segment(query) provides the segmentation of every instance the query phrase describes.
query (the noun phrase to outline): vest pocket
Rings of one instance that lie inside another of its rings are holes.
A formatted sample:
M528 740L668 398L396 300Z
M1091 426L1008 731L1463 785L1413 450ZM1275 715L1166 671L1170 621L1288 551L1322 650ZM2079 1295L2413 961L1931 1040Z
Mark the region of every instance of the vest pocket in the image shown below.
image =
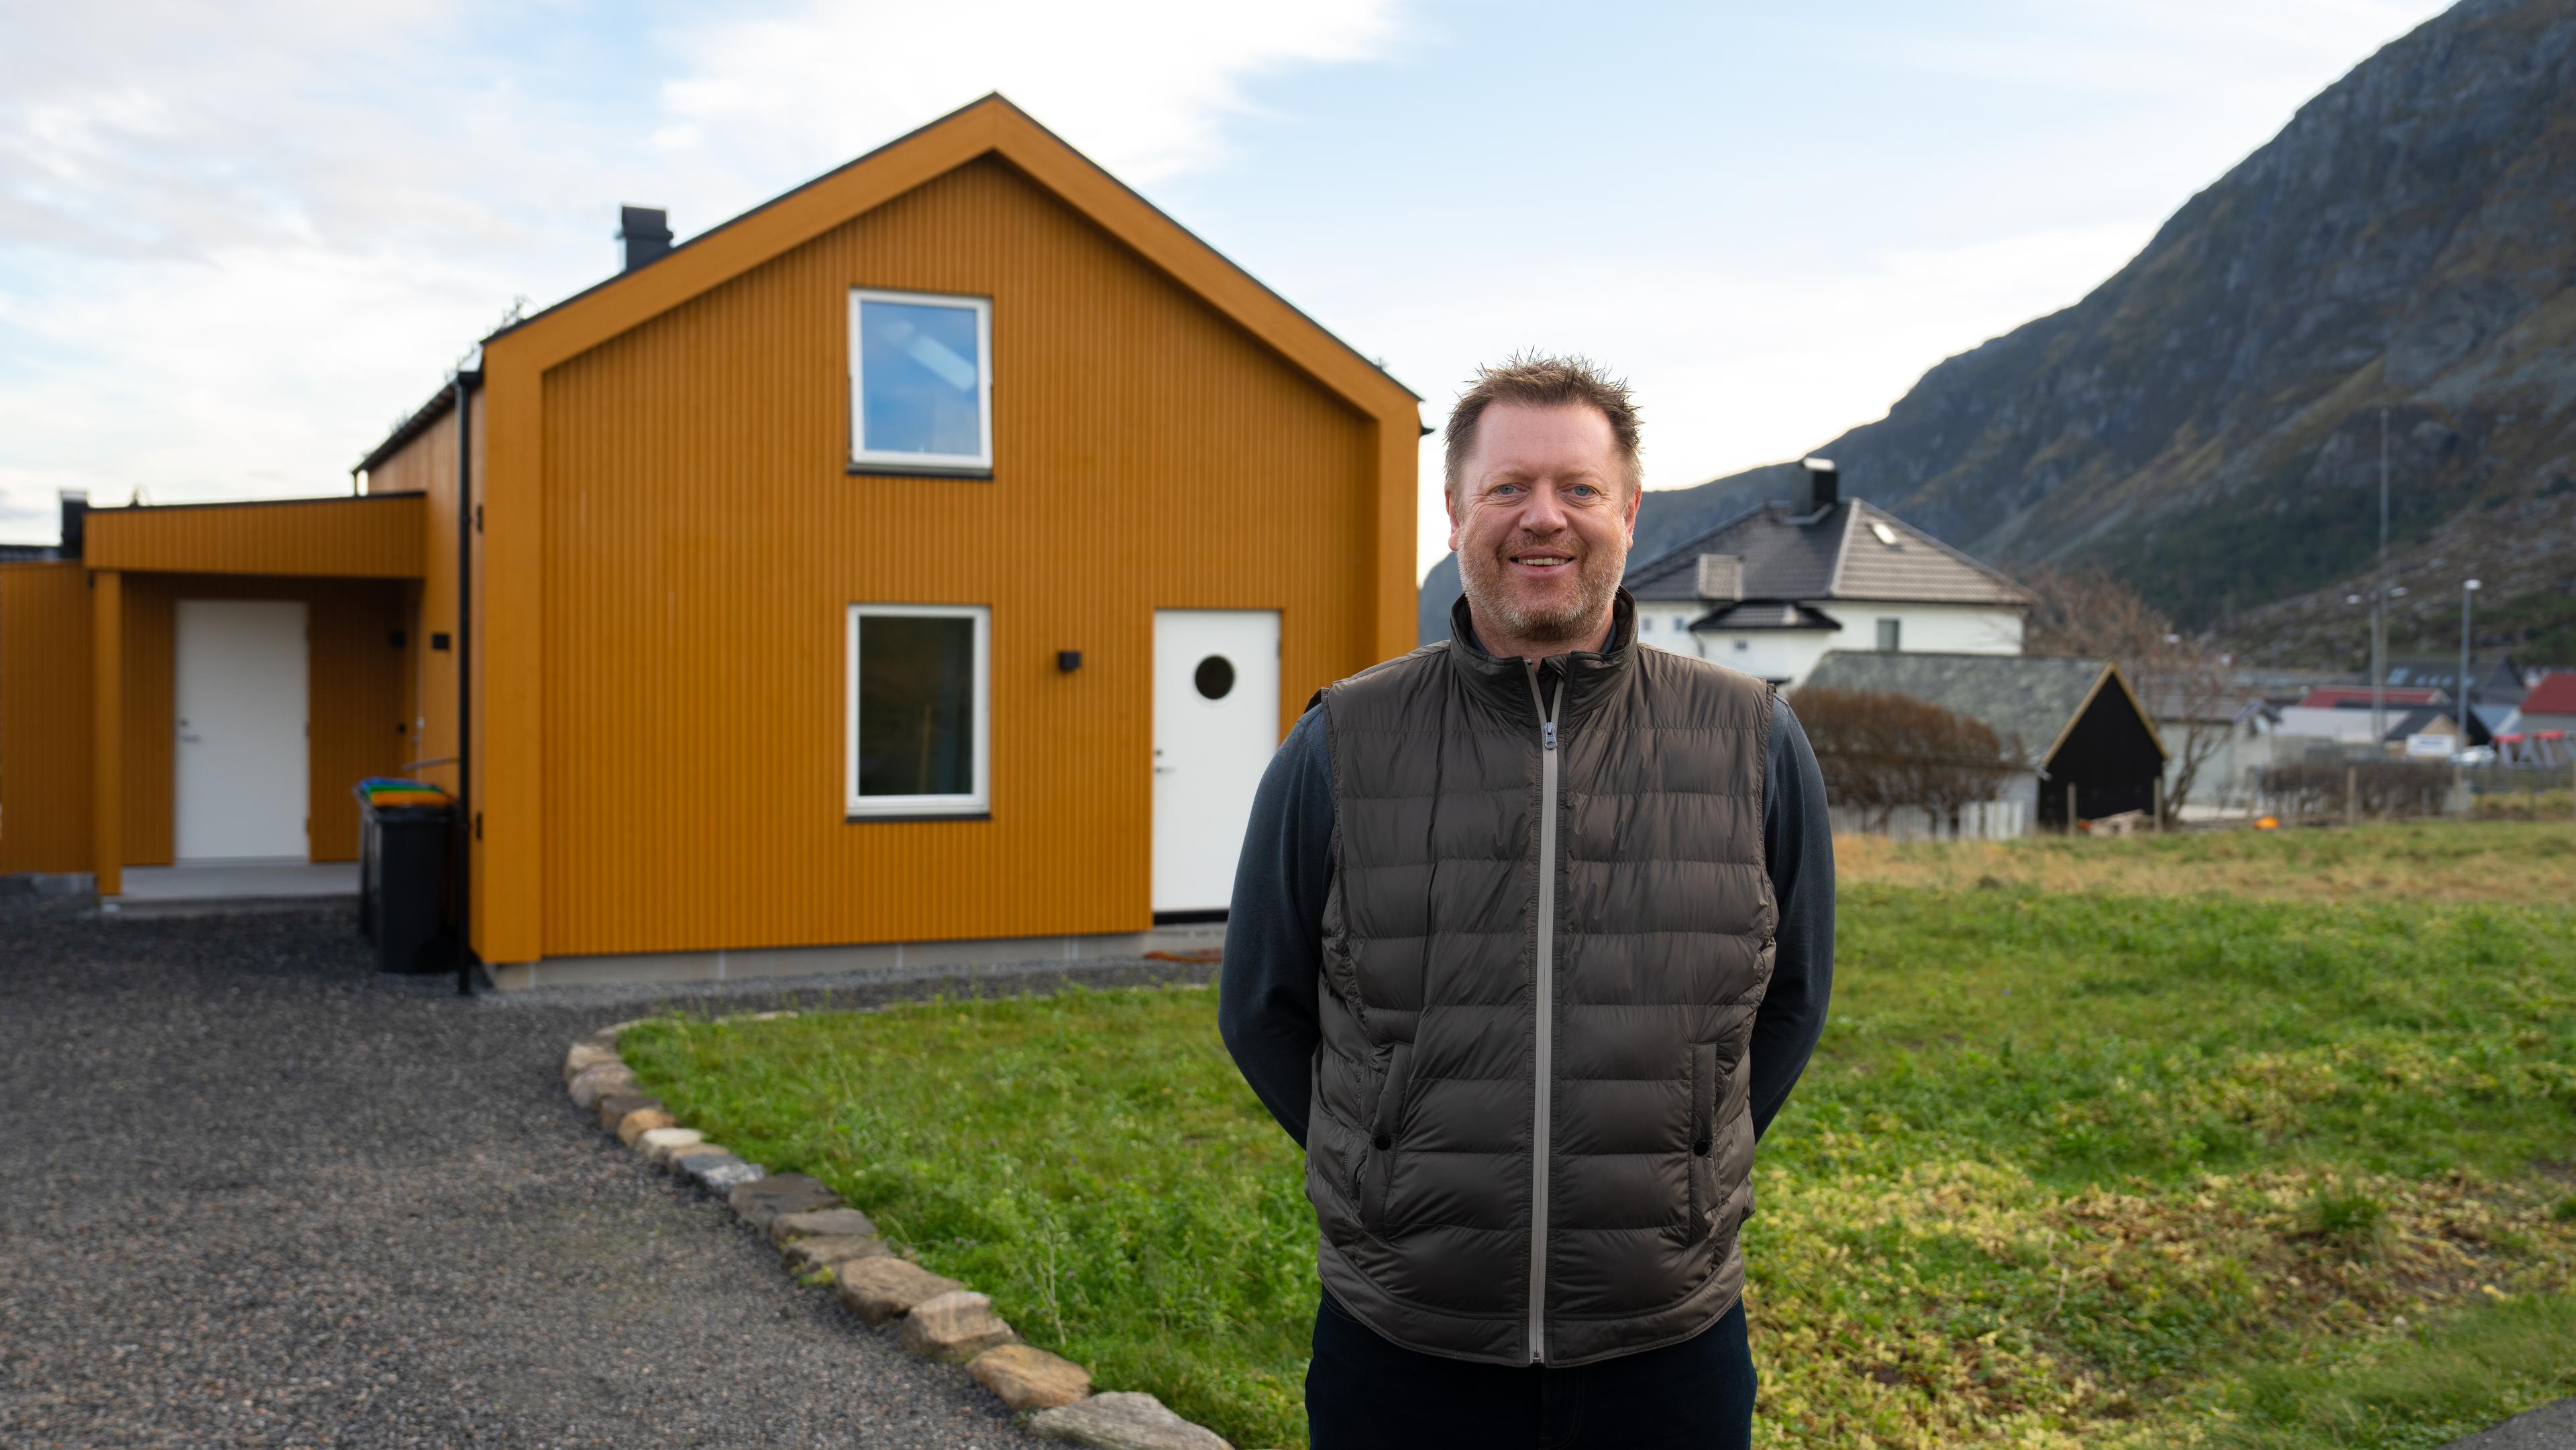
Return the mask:
M1695 1244L1708 1238L1718 1204L1714 1152L1715 1110L1718 1087L1717 1049L1714 1044L1694 1044L1690 1050L1690 1133L1687 1164L1688 1198L1684 1243Z
M1391 1180L1396 1141L1401 1125L1404 1100L1409 1086L1410 1042L1392 1044L1384 1072L1378 1076L1375 1095L1368 1116L1368 1138L1361 1158L1357 1197L1362 1229L1378 1235L1387 1224L1386 1206Z

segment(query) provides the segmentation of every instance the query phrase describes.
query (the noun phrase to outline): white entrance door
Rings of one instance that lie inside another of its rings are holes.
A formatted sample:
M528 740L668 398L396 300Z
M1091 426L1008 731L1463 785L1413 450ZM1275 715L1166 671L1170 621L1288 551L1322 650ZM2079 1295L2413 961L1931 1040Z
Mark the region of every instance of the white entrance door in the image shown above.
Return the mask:
M1155 614L1153 909L1157 914L1222 912L1228 907L1252 798L1279 740L1279 614L1274 611L1163 610Z
M180 600L175 615L175 855L181 862L229 860L307 860L308 771L306 605L296 601Z

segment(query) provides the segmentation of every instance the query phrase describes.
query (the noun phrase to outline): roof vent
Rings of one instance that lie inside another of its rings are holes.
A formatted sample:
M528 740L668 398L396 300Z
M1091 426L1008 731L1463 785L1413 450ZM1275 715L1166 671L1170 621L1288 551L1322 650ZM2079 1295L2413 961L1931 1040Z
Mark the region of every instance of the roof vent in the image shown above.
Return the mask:
M667 224L667 212L662 209L631 206L620 206L621 222L617 236L622 248L622 271L630 272L657 260L672 250L673 235Z
M1830 509L1839 501L1838 471L1832 460L1810 456L1800 462L1803 473L1795 510L1801 516L1813 516Z
M1743 598L1743 582L1742 555L1706 553L1697 557L1697 593L1699 598L1709 601L1740 602Z

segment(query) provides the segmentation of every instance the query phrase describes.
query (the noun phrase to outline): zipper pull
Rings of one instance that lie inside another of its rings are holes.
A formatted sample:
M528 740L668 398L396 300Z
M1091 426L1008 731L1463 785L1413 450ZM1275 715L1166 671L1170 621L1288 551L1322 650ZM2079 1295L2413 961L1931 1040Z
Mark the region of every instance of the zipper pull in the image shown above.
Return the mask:
M1556 723L1551 720L1543 723L1543 749L1552 750L1556 748Z

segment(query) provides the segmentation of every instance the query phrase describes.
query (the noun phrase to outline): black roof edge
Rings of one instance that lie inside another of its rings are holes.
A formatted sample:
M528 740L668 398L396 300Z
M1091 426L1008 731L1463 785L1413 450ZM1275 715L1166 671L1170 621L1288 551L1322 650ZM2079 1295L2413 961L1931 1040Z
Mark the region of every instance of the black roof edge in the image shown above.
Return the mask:
M635 276L712 236L825 182L988 102L999 101L1120 188L1139 203L1248 280L1339 347L1395 385L1419 403L1427 399L1273 289L1243 266L1182 224L1000 92L992 91L944 114L672 246L669 252L640 267L615 273L539 311L492 332L481 340L486 344L629 277Z
M254 507L361 504L414 497L407 493L389 494L331 494L245 499L204 500L170 503L130 504L93 510L94 514L117 513L132 511L159 513L175 511Z
M456 381L464 381L468 392L480 386L481 376L479 370L464 370L457 373L423 404L394 428L391 433L352 468L351 473L371 472L399 452L423 432L442 419L453 406L456 398Z

